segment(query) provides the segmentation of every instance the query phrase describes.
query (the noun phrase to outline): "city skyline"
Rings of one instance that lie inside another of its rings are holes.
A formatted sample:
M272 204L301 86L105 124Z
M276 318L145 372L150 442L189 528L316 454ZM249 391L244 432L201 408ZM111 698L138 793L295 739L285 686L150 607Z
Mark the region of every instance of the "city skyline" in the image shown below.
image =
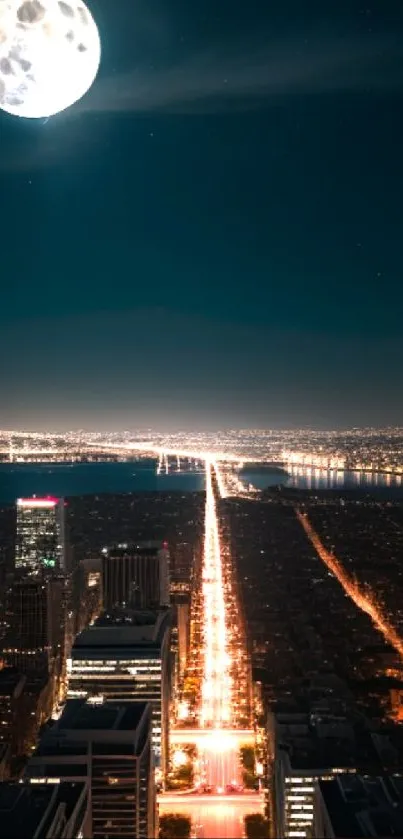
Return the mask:
M328 0L263 2L158 0L0 0L0 174L2 259L0 417L0 835L121 839L122 833L142 839L307 839L403 836L403 407L402 256L403 8L401 0Z
M403 8L394 0L364 8L345 3L323 6L314 0L303 12L295 0L269 7L255 1L247 7L225 0L218 10L206 0L192 14L180 0L152 8L122 0L113 16L105 0L100 0L95 13L104 49L99 76L92 90L76 106L46 122L23 120L1 113L0 187L8 201L2 224L3 248L2 269L7 281L2 303L2 352L0 427L117 428L135 425L196 428L251 427L315 425L321 427L398 424L403 412L401 310L402 304L400 230L403 174L400 150L402 87L398 34L403 25Z

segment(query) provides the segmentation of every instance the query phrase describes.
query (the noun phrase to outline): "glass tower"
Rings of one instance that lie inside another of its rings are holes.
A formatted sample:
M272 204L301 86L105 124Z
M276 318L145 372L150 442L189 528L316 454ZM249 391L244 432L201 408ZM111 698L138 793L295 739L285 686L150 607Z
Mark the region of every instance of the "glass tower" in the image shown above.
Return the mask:
M16 554L15 563L16 569L23 569L28 573L36 573L45 570L65 571L64 530L64 500L50 497L43 498L35 497L29 498L19 498L16 503L17 511Z

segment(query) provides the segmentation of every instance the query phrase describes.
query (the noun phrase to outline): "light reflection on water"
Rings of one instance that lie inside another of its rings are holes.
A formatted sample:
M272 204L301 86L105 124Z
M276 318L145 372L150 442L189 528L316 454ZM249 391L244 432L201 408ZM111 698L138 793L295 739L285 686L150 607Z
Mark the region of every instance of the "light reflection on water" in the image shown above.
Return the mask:
M157 460L145 460L138 462L104 462L65 464L0 464L0 504L12 504L17 497L37 495L54 495L58 497L74 496L88 494L170 491L195 491L204 489L204 474L196 472L171 472L167 475L156 475Z
M271 486L280 485L301 489L356 489L362 492L380 493L403 498L403 482L402 475L394 475L387 473L335 470L329 470L321 468L292 465L288 466L288 475L267 472L248 474L246 470L241 478L247 483L251 483L256 489L263 489Z
M70 496L74 495L152 491L198 491L204 489L204 473L194 471L156 475L156 460L144 460L139 462L75 464L0 464L0 504L13 503L19 496L43 495ZM268 471L248 473L245 469L240 476L246 485L251 484L258 489L279 485L303 489L355 489L384 497L403 499L403 477L382 473L370 473L341 471L294 465L289 467L289 474Z

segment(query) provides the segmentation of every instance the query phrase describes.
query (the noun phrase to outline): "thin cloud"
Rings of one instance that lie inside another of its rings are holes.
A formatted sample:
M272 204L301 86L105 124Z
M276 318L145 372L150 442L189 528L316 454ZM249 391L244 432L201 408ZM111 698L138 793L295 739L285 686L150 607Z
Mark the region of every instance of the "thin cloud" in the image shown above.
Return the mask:
M214 114L265 108L295 95L308 96L346 92L403 90L403 67L399 41L391 34L344 38L316 31L284 40L260 43L250 41L247 50L244 43L233 43L231 47L217 44L202 52L185 56L175 64L163 63L153 67L151 63L139 64L132 72L107 74L106 58L99 78L86 96L73 107L51 119L46 125L37 124L28 145L25 141L8 156L0 158L0 174L26 173L64 161L104 140L104 134L91 130L89 121L105 114ZM164 32L169 32L168 42L172 41L172 33L164 24L152 40L161 44ZM149 52L155 56L172 54L173 48L160 50L155 42L154 49ZM150 25L149 21L143 41L147 41ZM15 120L7 115L1 115L1 120Z
M76 112L89 113L128 112L132 113L218 111L230 108L245 109L256 106L256 100L266 105L279 98L298 94L312 95L330 92L397 88L403 84L403 75L400 49L396 39L390 36L374 37L368 35L362 39L320 38L316 35L273 44L253 49L246 53L235 46L230 50L218 47L187 58L177 64L156 69L139 67L130 73L101 78L87 96L75 108Z

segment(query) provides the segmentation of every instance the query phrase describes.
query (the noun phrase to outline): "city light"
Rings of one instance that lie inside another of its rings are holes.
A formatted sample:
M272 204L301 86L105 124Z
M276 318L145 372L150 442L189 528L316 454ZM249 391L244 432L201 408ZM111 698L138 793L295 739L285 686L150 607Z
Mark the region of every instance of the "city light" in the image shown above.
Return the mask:
M178 704L177 715L178 719L187 719L189 715L189 703L186 701L180 701Z
M233 738L230 734L223 731L217 730L213 730L209 735L206 742L207 747L213 751L223 752L228 751L233 748Z
M188 762L188 758L185 752L180 750L176 750L173 754L172 758L172 762L175 767L180 767L186 765Z
M403 472L403 431L401 427L376 428L367 427L341 431L337 430L323 431L312 429L241 429L210 432L161 432L149 430L143 433L70 431L60 434L14 430L0 430L0 460L11 462L55 462L64 461L69 462L98 460L100 456L126 458L154 455L158 458L157 472L166 474L171 470L170 457L175 461L175 471L181 471L181 461L192 460L196 466L207 457L239 468L250 463L279 464L288 470L317 468L329 475L336 475L344 470L353 471L364 476L380 472L400 486Z
M384 637L385 641L389 644L403 657L403 640L383 614L381 608L375 601L373 595L364 593L357 584L345 570L341 563L324 545L308 519L307 515L298 510L297 516L304 530L320 558L333 574L356 605L360 609L370 617L374 625Z
M54 498L39 498L34 497L30 498L21 498L17 499L17 506L21 507L38 508L51 508L55 507L58 503L58 499Z
M259 791L244 789L242 764L240 758L241 748L247 744L254 748L255 736L253 728L249 724L248 698L249 694L249 670L242 670L247 654L236 588L234 584L231 554L225 535L225 528L218 505L219 499L227 495L226 467L212 455L199 455L198 460L205 465L205 496L204 547L200 572L194 593L195 612L192 619L197 627L195 657L190 664L191 693L176 698L176 726L171 728L172 766L177 770L184 759L185 747L192 743L194 752L191 758L194 774L191 788L176 793L164 792L159 799L160 813L175 811L180 812L185 801L194 829L203 822L203 835L213 839L222 838L225 822L225 835L239 837L243 835L245 814L263 811L263 798ZM201 663L194 668L194 660Z
M227 646L228 630L226 623L225 598L223 583L220 539L213 483L213 471L216 475L214 461L206 458L206 496L204 557L202 579L204 642L204 662L200 716L201 727L218 728L231 722L231 703L232 689L230 671L231 661Z

